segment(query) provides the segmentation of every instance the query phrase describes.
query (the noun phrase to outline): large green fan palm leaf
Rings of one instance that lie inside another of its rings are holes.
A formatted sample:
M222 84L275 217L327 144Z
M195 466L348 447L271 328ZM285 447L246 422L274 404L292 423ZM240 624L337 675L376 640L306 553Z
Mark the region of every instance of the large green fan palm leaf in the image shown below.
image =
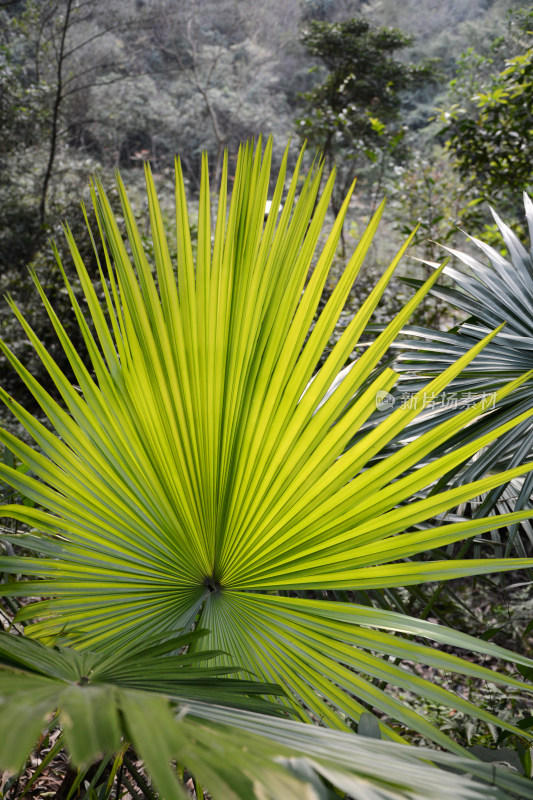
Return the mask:
M284 197L287 152L273 190L271 212L264 223L272 146L241 149L229 202L225 167L213 232L206 161L203 168L196 255L192 248L181 167L176 168L177 266L173 263L150 170L146 172L155 265L149 264L123 184L118 185L127 234L126 244L101 184L92 191L100 238L101 304L68 229L66 234L82 288L80 300L64 278L90 359L84 364L36 280L37 287L75 375L76 386L68 380L14 305L14 310L62 399L53 399L6 347L2 348L55 428L54 434L3 392L3 401L36 441L33 449L4 430L0 440L29 470L27 474L1 465L1 477L37 506L5 506L1 510L40 532L16 541L39 554L2 558L2 569L29 577L4 589L6 593L46 598L23 609L19 617L33 620L27 631L46 640L60 634L78 647L108 652L143 635L180 629L196 622L210 631L207 647L227 653L219 659L283 686L303 719L321 719L345 729L371 706L449 748L461 749L446 736L377 685L381 682L404 687L492 722L495 717L389 661L386 654L415 652L400 633L367 638L368 619L357 606L342 606L343 624L325 616L318 600L308 599L296 608L286 592L309 589L390 587L529 566L528 559L439 562L411 560L412 555L495 528L494 518L417 530L412 527L531 468L531 464L423 499L416 496L427 486L532 413L528 411L456 450L415 470L429 453L483 413L483 400L377 464L371 461L498 333L492 332L351 446L347 447L375 410L377 393L391 389L397 377L389 368L373 379L373 370L439 275L438 270L343 377L334 382L364 330L409 240L401 249L318 371L317 366L377 229L384 205L377 210L321 315L316 315L350 199L349 194L315 262L314 258L335 176L318 197L321 167L299 180L300 160ZM472 675L473 665L416 644L417 660ZM520 386L528 375L497 389L498 401ZM503 527L526 514L504 514L497 522ZM461 636L444 630L446 642L461 646ZM380 726L388 738L402 738L384 721ZM491 679L523 685L492 672ZM378 615L371 625L389 627Z

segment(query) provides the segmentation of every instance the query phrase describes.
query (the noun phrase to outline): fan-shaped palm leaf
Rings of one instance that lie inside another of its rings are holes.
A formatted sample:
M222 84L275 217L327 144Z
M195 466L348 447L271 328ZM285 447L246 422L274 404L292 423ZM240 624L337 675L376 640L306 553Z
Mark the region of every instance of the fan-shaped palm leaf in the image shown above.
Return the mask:
M195 631L188 634L155 639L149 637L140 643L105 654L59 646L52 649L24 636L0 633L0 743L0 764L16 769L21 767L40 734L54 719L52 712L59 708L59 719L70 751L76 764L87 765L106 752L117 752L121 747L122 726L120 721L122 689L146 702L145 692L153 692L231 705L277 713L280 707L261 699L260 694L280 694L279 686L225 677L237 670L202 666L198 661L213 658L218 653L186 654L178 651L205 635L206 631Z
M318 800L333 797L321 777L356 798L374 797L378 800L444 800L451 796L458 799L507 798L510 791L527 793L530 783L510 772L499 770L495 776L491 767L468 759L431 752L432 764L426 761L430 753L413 748L407 756L404 747L284 720L272 725L270 717L191 699L196 696L215 697L217 689L231 703L247 704L251 691L268 693L273 687L219 678L220 670L201 669L194 661L207 656L175 655L172 651L202 635L196 633L155 641L110 654L76 651L66 647L49 648L22 636L0 633L0 766L20 770L40 733L59 723L74 766L83 768L101 756L126 751L128 740L133 742L165 800L186 796L170 763L186 764L218 800L301 799ZM153 691L159 689L169 695L187 693L187 700L164 697ZM453 768L454 773L437 769L435 765ZM474 774L482 783L472 781L468 774Z
M16 308L15 312L48 371L65 405L56 402L5 346L4 351L55 427L54 435L4 392L3 400L39 445L34 450L5 431L0 436L4 445L32 471L28 476L2 465L0 476L40 507L6 506L2 511L40 531L23 542L41 555L2 558L1 569L37 578L6 587L5 593L49 598L24 608L23 617L36 620L27 630L44 639L61 634L80 647L108 652L145 634L175 630L196 623L210 630L207 646L226 653L219 663L236 664L263 680L281 683L301 717L347 729L370 705L446 747L461 750L448 737L376 685L383 680L494 722L493 716L376 653L392 654L470 675L520 686L519 682L392 634L369 630L367 624L428 635L413 621L353 606L279 596L291 590L388 587L519 568L529 560L411 561L412 555L494 528L494 518L409 532L412 526L532 468L532 464L399 506L500 435L531 416L531 410L416 471L410 469L482 411L482 403L469 408L369 469L369 461L418 414L428 394L441 392L495 336L491 333L434 380L412 402L397 409L346 452L347 444L376 408L376 392L391 389L397 376L388 368L366 388L346 413L342 413L437 278L438 270L358 361L333 392L327 392L357 342L407 245L407 241L316 374L315 370L377 228L383 206L376 212L321 315L314 319L350 198L346 200L307 282L333 184L332 175L319 199L320 168L297 184L301 157L278 215L284 189L287 153L273 191L272 210L264 224L264 211L269 189L271 142L263 153L246 146L239 155L230 204L226 197L227 166L224 171L213 243L207 165L204 160L198 224L198 251L194 263L182 175L177 164L176 193L177 275L170 256L152 176L146 172L156 271L148 263L123 184L119 186L131 258L102 186L92 189L103 251L102 284L106 302L101 306L68 229L67 237L83 291L82 305L64 278L90 356L90 369L82 362L36 280L37 287L77 379L77 387L68 381ZM522 384L522 376L497 391L498 400ZM438 629L443 641L461 645L461 635ZM400 734L381 721L383 735L398 740ZM525 515L502 515L497 524L508 525ZM489 643L477 644L482 652L495 652Z
M448 385L448 398L459 404L469 403L533 368L533 249L528 252L510 228L493 212L494 217L508 253L508 259L479 239L469 237L490 263L485 263L463 252L447 248L459 261L462 269L446 267L445 271L453 280L457 288L434 286L431 292L471 316L450 332L441 332L415 327L406 327L403 332L415 337L411 340L399 339L395 345L405 351L397 359L397 369L402 374L399 386L404 392L416 392L431 375L453 363L487 335L496 326L505 321L505 327L469 365ZM532 458L533 452L533 423L526 419L485 449L450 485L468 482L488 473L517 466ZM531 379L496 405L491 404L487 413L466 431L460 431L447 443L446 448L451 448L492 429L532 407L533 383ZM526 479L515 479L504 492L503 485L475 504L474 514L483 515L497 507L500 512L532 506L533 476L529 475ZM439 420L454 414L453 409L437 404L433 413L414 423L409 434L416 436ZM507 553L513 544L520 555L526 555L525 542L533 546L533 528L529 522L524 522L521 527L523 538L513 536L507 546ZM533 243L533 202L524 194L526 218ZM417 286L420 282L408 280L411 285Z

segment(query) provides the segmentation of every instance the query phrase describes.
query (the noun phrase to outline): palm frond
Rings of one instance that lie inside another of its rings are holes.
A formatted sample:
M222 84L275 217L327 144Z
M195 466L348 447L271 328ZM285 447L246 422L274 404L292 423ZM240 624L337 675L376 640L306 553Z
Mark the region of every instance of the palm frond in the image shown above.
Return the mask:
M132 741L162 797L169 800L187 797L172 763L184 764L207 787L213 797L226 800L332 798L328 784L361 800L370 796L379 800L444 800L452 796L461 800L502 800L528 792L530 782L506 769L497 770L472 758L461 758L418 748L411 748L275 718L210 702L199 702L193 690L188 699L171 699L153 691L152 676L164 659L167 675L187 673L194 656L168 655L199 637L195 633L150 643L151 661L143 664L141 685L132 689L127 676L137 675L139 652L134 649L110 655L58 646L52 649L22 636L0 633L0 766L20 770L40 734L59 723L73 766L83 768L95 760L124 750ZM207 671L196 666L195 690L215 686ZM188 683L171 676L167 688L179 691ZM218 678L216 683L223 694L227 679ZM257 691L268 692L271 688L257 683Z
M454 405L471 403L482 395L486 395L533 368L533 250L528 252L513 231L493 212L494 217L508 255L504 256L481 240L473 237L468 237L481 251L485 262L458 250L446 248L459 262L459 268L446 267L444 271L454 282L456 288L433 286L431 292L470 316L467 320L448 333L407 326L403 331L410 339L400 337L394 346L402 350L397 359L396 367L400 374L399 391L414 393L434 374L452 364L480 341L496 326L505 321L504 328L449 385L447 392ZM518 466L533 457L533 423L527 418L484 449L465 469L456 470L449 475L449 486L469 482L485 474ZM497 403L489 405L487 412L467 430L459 431L445 446L449 449L491 430L531 408L533 383L531 376L523 385ZM500 512L532 507L533 476L513 481L512 491L503 485L464 508L466 515L483 516L496 509ZM520 526L521 536L516 536L516 525L507 541L506 553L514 551L523 556L533 548L533 530L528 522ZM415 421L408 432L408 436L417 436L441 419L454 416L454 409L436 403L433 412ZM533 230L533 203L524 193L525 215L531 234ZM498 543L498 535L494 533L491 540ZM407 280L415 288L420 282Z
M12 302L12 307L63 401L57 402L4 344L3 350L56 430L52 433L4 392L1 398L35 440L34 449L4 430L0 442L29 469L27 475L0 464L0 477L36 504L34 508L11 504L0 510L36 530L30 537L10 538L37 553L0 558L0 569L28 578L2 587L3 594L46 598L24 608L21 618L34 620L25 631L47 642L60 637L80 649L108 654L142 636L163 634L196 625L209 630L205 646L221 653L215 664L239 667L261 680L280 684L300 718L347 730L371 706L445 747L463 752L450 738L377 685L383 680L512 730L517 729L387 659L388 647L410 648L402 635L368 640L358 607L342 607L348 623L322 620L320 601L309 599L297 610L278 592L402 586L530 566L530 559L423 561L412 558L442 544L455 542L533 515L532 511L416 529L417 525L533 469L532 463L422 498L419 493L491 442L533 416L531 408L460 447L425 464L427 456L483 413L483 402L464 411L376 464L372 460L483 351L500 331L491 331L421 390L348 447L376 409L376 396L393 388L397 375L387 368L374 379L373 370L440 274L438 269L337 384L331 388L361 336L410 240L406 242L319 369L321 357L378 227L384 204L375 213L322 313L316 314L350 200L349 194L311 271L335 176L319 196L321 167L299 180L302 155L284 198L287 152L274 188L270 214L264 224L272 147L270 140L264 149L241 148L231 195L227 198L228 167L224 170L212 247L208 169L204 159L195 264L181 169L176 165L177 264L173 264L151 173L146 174L155 263L149 265L124 187L119 188L128 241L127 247L103 188L97 181L91 192L100 236L103 305L99 301L68 228L66 234L83 293L80 301L64 278L91 362L83 363L36 279L36 285L74 373L76 386L68 380ZM432 648L419 646L418 659L447 670L452 662ZM497 389L500 400L528 379L524 375ZM385 737L402 740L395 728L379 722ZM458 659L452 668L470 675L471 665ZM491 671L491 679L531 688Z

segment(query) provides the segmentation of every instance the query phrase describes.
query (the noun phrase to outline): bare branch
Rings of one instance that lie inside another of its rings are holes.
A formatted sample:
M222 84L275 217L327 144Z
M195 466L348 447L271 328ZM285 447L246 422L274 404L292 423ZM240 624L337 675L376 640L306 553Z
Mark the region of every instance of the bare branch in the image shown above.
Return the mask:
M107 80L96 81L78 86L63 94L62 99L64 99L76 93L84 90L101 86L110 85L121 81L134 80L140 75L147 74L151 74L151 72L140 72L133 75L126 75L120 76Z
M40 203L39 216L41 230L44 225L45 220L47 191L51 176L56 152L59 120L59 111L62 100L62 91L63 87L62 83L63 75L64 55L66 39L72 7L73 0L67 0L65 15L62 27L58 54L57 69L57 81L55 99L53 109L49 157L44 177Z
M95 64L82 71L72 74L68 79L63 82L63 88L64 90L73 83L91 73L93 73L99 70L124 70L127 68L125 64L120 62L111 62L107 63L103 63ZM78 87L74 87L67 92L63 91L63 98L78 91ZM135 77L135 75L129 75L123 77Z
M73 47L65 53L65 59L86 46L95 40L101 38L107 34L119 29L122 30L138 27L144 28L148 25L153 24L155 17L162 15L153 15L151 16L129 21L121 21L117 23L99 31L79 44ZM78 20L78 22L84 21L86 20Z

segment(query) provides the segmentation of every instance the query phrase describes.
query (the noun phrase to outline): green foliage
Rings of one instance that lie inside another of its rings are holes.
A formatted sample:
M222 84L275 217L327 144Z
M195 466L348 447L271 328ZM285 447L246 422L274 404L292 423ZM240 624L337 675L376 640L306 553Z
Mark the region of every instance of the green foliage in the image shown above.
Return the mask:
M32 161L39 149L48 111L49 99L49 86L28 73L23 64L27 53L19 48L21 37L20 30L10 23L0 10L0 24L6 24L5 37L12 36L11 48L3 44L0 49L0 273L5 271L10 265L23 263L30 256L32 240L39 234L35 211L35 200L32 196L35 171Z
M2 690L2 703L0 707L0 724L2 747L0 752L2 765L16 770L20 769L42 731L57 721L51 713L59 709L59 721L69 750L76 765L87 766L107 752L118 752L121 747L121 737L128 729L128 722L119 717L128 697L149 707L151 700L146 697L147 692L231 705L264 711L276 711L276 707L253 695L280 693L279 687L254 682L220 678L235 670L207 667L196 662L212 659L217 653L203 652L199 655L179 654L181 649L206 635L202 630L185 635L160 638L147 636L128 648L119 648L106 656L86 650L82 653L59 645L49 648L22 636L0 633L0 670ZM154 699L155 704L161 704L161 699Z
M221 672L194 663L209 656L208 652L178 656L174 650L201 637L200 632L161 641L149 640L108 655L62 647L47 648L22 636L0 633L0 766L20 770L38 736L60 728L61 735L42 764L43 769L64 742L79 773L66 776L58 795L80 791L85 798L119 796L125 764L144 798L155 795L128 759L129 741L133 741L163 799L185 798L178 776L185 764L216 798L236 800L269 799L299 800L303 795L316 800L331 800L338 795L329 786L357 797L367 794L369 785L377 800L402 800L407 795L415 800L446 800L450 795L463 800L508 798L508 791L527 792L528 782L510 773L495 774L478 762L436 752L428 763L427 752L304 725L221 705L250 704L249 692L270 692L272 687L213 677ZM100 759L91 783L98 795L84 793L80 785L88 775L87 766ZM181 769L176 771L170 764L176 759ZM455 774L437 768L452 766ZM8 783L6 797L13 796ZM473 773L481 783L470 780Z
M452 406L436 403L432 417L415 422L410 435L419 435L439 419L453 414L455 407L471 403L533 367L533 256L504 222L493 212L500 240L500 250L505 247L508 258L482 240L469 237L485 257L484 261L456 249L449 250L459 261L459 268L446 267L444 272L453 280L452 287L436 286L431 291L439 298L468 316L464 322L448 332L434 331L420 327L406 328L404 332L412 335L410 340L400 339L394 346L404 351L398 358L396 368L403 374L400 386L406 393L415 392L433 374L465 353L499 323L506 322L505 328L464 371L453 380L449 387ZM453 472L447 476L450 485L456 485L487 473L523 463L533 456L533 428L529 420L525 420L488 447L465 468ZM457 433L447 446L456 447L473 435L489 430L531 407L532 383L531 377L517 391L493 406L469 429ZM530 507L533 490L533 480L529 477L513 482L510 492L505 493L503 486L495 490L474 507L473 515L485 514L496 506L502 509ZM505 552L516 551L522 555L533 546L533 530L528 522L523 522L521 538L514 526L505 545ZM526 222L533 236L533 203L524 195ZM497 544L501 538L495 531L491 539ZM407 281L415 287L418 281Z
M331 23L313 20L303 32L302 41L309 54L319 59L325 68L325 79L303 95L305 115L300 122L300 135L324 153L330 166L338 159L342 177L341 191L345 192L350 181L345 185L348 172L352 176L369 164L383 165L388 158L400 162L405 155L404 138L407 129L400 119L403 92L431 76L429 65L417 65L398 59L395 54L410 45L410 38L397 29L375 27L364 16L343 22Z
M415 529L420 523L531 468L526 466L418 501L416 494L532 413L528 412L426 465L427 456L482 413L482 401L371 467L372 459L495 337L492 332L400 408L367 431L378 398L397 380L391 369L373 373L394 338L439 276L437 271L350 369L339 373L359 339L409 242L404 245L323 363L321 357L378 226L383 206L376 212L323 311L315 318L350 199L348 195L307 283L307 278L333 186L331 177L320 197L321 169L299 179L299 164L283 199L288 150L273 192L271 211L265 224L264 211L269 191L272 142L264 152L242 149L228 205L226 163L212 245L208 169L204 162L195 260L193 254L181 169L177 166L177 265L171 259L151 172L146 172L155 265L150 264L123 185L119 189L132 263L102 184L97 183L92 194L101 240L101 286L97 295L69 230L67 239L78 274L82 306L65 276L65 285L91 362L88 370L36 280L37 288L76 379L71 384L20 313L12 307L67 409L51 397L4 344L4 352L47 416L54 434L3 391L2 399L38 446L33 449L5 430L0 441L30 470L26 475L8 464L0 465L2 479L37 505L3 505L2 513L36 529L33 535L4 537L23 552L0 560L3 571L33 577L4 585L3 595L46 598L21 609L18 620L34 620L25 630L48 642L60 634L68 644L108 654L142 636L196 626L208 629L207 647L226 653L216 664L238 666L261 679L281 684L287 694L282 702L306 720L322 719L331 726L348 730L370 707L450 749L462 749L376 683L399 686L513 731L512 726L389 661L391 655L526 689L522 683L403 637L407 633L530 665L529 661L449 629L350 603L334 603L298 596L304 590L387 588L528 566L529 560L413 561L412 556L493 529L494 518ZM378 720L383 736L401 742L398 726ZM501 399L524 382L521 376L497 391ZM513 523L530 512L501 516L497 525ZM360 441L344 452L358 430Z
M397 220L396 225L404 236L417 224L418 228L414 242L421 248L425 258L433 261L437 261L441 252L439 244L452 242L458 235L457 226L462 223L462 218L465 202L465 188L457 174L452 167L450 153L436 143L430 142L421 151L413 152L407 165L396 167L385 183L390 206ZM449 313L449 308L444 304L440 304L440 311L445 318ZM422 324L434 325L436 321L425 320ZM426 302L422 312L428 307Z
M533 130L533 49L531 45L531 28L533 24L533 11L514 17L519 26L521 51L505 60L505 67L497 72L489 72L494 58L469 52L461 62L459 74L453 83L460 95L457 101L441 113L447 124L443 131L459 172L468 187L475 187L479 198L501 202L528 188L531 184L533 174L531 165L530 146ZM503 37L494 46L495 52L510 44ZM461 100L465 93L464 83L470 88L464 108Z

